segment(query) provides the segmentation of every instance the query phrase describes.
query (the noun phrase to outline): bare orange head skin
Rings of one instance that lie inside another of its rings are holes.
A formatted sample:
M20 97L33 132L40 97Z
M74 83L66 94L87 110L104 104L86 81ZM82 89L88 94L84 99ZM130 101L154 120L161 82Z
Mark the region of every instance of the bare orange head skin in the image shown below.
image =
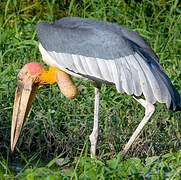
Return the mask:
M44 85L57 83L58 84L61 91L68 99L72 99L76 97L78 93L77 87L76 87L71 78L68 74L58 69L51 67L50 67L48 71L40 64L36 62L31 62L33 63L26 64L20 71L17 78L18 80L14 103L12 120L11 133L11 150L13 151L19 137L20 133L24 120L30 109L31 105L38 90L38 89Z

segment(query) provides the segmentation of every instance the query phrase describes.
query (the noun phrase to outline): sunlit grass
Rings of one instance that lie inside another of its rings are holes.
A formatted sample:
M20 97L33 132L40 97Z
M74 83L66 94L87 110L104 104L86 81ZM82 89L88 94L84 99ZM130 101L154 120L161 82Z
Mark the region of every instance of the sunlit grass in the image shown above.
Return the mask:
M90 155L89 146L89 136L92 130L93 120L94 89L91 83L81 81L75 78L73 79L80 90L77 98L71 101L66 99L61 93L56 85L49 86L41 88L24 125L17 147L13 155L10 151L10 129L13 103L16 84L16 76L22 66L29 62L36 61L44 64L38 49L38 43L35 30L38 22L43 20L54 21L65 16L75 16L89 18L94 18L123 25L140 33L148 42L160 58L160 63L164 68L174 85L181 94L181 23L181 13L179 1L166 1L162 0L156 1L151 0L139 2L133 1L126 2L117 0L110 1L88 0L73 0L61 1L58 5L57 1L39 1L35 0L31 1L9 1L1 1L0 20L0 140L0 151L1 155L0 162L0 179L7 175L11 178L16 177L25 177L30 179L34 177L39 173L42 177L51 176L63 176L63 169L61 173L55 170L56 165L49 167L44 165L62 153L61 158L69 158L70 162L66 176L74 179L95 174L100 178L106 176L117 177L118 168L130 166L130 172L124 168L125 175L130 175L129 177L151 177L150 173L156 174L156 170L151 167L159 167L160 173L156 178L166 177L167 172L174 176L174 170L177 178L180 171L176 164L181 162L179 152L181 144L180 136L181 130L180 119L181 121L181 112L173 113L167 110L165 106L158 103L156 105L156 111L144 130L134 144L135 145L129 152L126 158L135 157L141 158L141 160L133 158L126 161L120 160L115 170L110 167L111 161L115 161L123 147L128 140L139 123L144 114L144 109L130 97L124 94L117 93L116 88L104 85L101 90L100 123L100 132L97 158L101 161L88 159ZM14 172L13 162L22 162L23 166L20 171ZM147 166L152 169L149 171L145 162L150 157L153 163ZM134 169L133 163L138 164L138 168ZM85 144L87 149L82 151ZM46 162L43 166L42 163L46 158ZM169 157L164 157L165 153ZM148 172L145 176L143 172ZM133 173L134 171L138 176Z

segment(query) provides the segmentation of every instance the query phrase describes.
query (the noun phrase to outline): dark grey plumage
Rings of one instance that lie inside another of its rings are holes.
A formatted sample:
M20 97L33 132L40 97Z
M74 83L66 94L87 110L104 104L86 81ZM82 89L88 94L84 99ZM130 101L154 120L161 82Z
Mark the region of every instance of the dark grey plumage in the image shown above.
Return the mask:
M148 53L153 58L157 59L156 55L143 38L137 33L124 27L114 24L102 21L92 19L88 19L72 17L67 17L61 19L54 23L42 22L37 25L37 35L40 41L44 46L45 49L49 51L55 51L60 53L64 53L73 54L104 59L115 59L121 57L127 56L133 53L133 48L134 44L136 44L144 49L144 51Z
M179 95L166 74L158 62L158 57L143 38L137 33L124 27L114 24L97 20L71 17L67 17L61 19L55 23L42 22L37 25L37 35L41 44L40 52L41 51L43 58L48 64L66 71L71 74L71 72L90 79L101 82L115 84L118 91L137 96L144 95L146 100L152 104L156 101L166 104L168 108L174 111L181 110L181 100Z

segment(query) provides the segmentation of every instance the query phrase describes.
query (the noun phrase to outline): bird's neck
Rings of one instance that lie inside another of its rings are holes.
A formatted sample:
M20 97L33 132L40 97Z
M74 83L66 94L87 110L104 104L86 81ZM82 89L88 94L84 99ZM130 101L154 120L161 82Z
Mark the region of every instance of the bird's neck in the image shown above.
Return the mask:
M76 97L78 93L78 90L76 86L72 80L70 75L65 72L55 68L51 67L49 67L49 70L43 70L39 76L38 75L38 79L37 83L39 84L39 88L43 86L44 85L48 84L52 84L57 83L61 91L68 99L72 99Z
M49 69L50 70L46 70L42 71L41 76L40 74L39 80L40 86L42 86L48 84L52 84L56 83L56 79L55 72L58 71L59 71L59 70L50 66Z

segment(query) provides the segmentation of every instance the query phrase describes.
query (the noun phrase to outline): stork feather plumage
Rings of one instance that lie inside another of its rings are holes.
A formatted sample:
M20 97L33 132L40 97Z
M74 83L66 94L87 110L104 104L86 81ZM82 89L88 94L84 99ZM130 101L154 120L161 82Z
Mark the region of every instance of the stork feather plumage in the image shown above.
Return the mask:
M70 97L73 98L77 95L77 90L69 75L94 82L95 86L95 98L94 121L93 131L90 137L92 153L96 154L96 149L98 133L99 102L100 90L101 83L110 84L115 84L118 92L122 93L126 93L133 96L139 103L145 107L145 115L144 117L123 150L123 154L126 154L132 144L154 112L154 103L157 101L166 104L167 107L173 111L181 111L181 100L179 94L158 62L158 57L143 38L137 33L122 26L93 19L87 19L75 17L67 17L61 19L54 23L44 22L40 22L37 26L37 35L40 42L39 49L46 64L53 68L53 75L55 80L58 84L62 92L68 97L65 86L66 82L67 82L74 92ZM13 124L12 133L12 149L14 149L20 130L17 130L18 136L15 132L15 126L20 121L18 116L14 115L12 120ZM40 80L35 83L42 85L41 77ZM19 106L15 105L15 114L18 112L17 107ZM24 120L26 113L20 118ZM63 81L65 75L68 81ZM144 94L145 100L140 96ZM50 72L52 72L52 68L50 68ZM17 99L16 97L15 104L16 104ZM17 136L16 140L13 139Z

